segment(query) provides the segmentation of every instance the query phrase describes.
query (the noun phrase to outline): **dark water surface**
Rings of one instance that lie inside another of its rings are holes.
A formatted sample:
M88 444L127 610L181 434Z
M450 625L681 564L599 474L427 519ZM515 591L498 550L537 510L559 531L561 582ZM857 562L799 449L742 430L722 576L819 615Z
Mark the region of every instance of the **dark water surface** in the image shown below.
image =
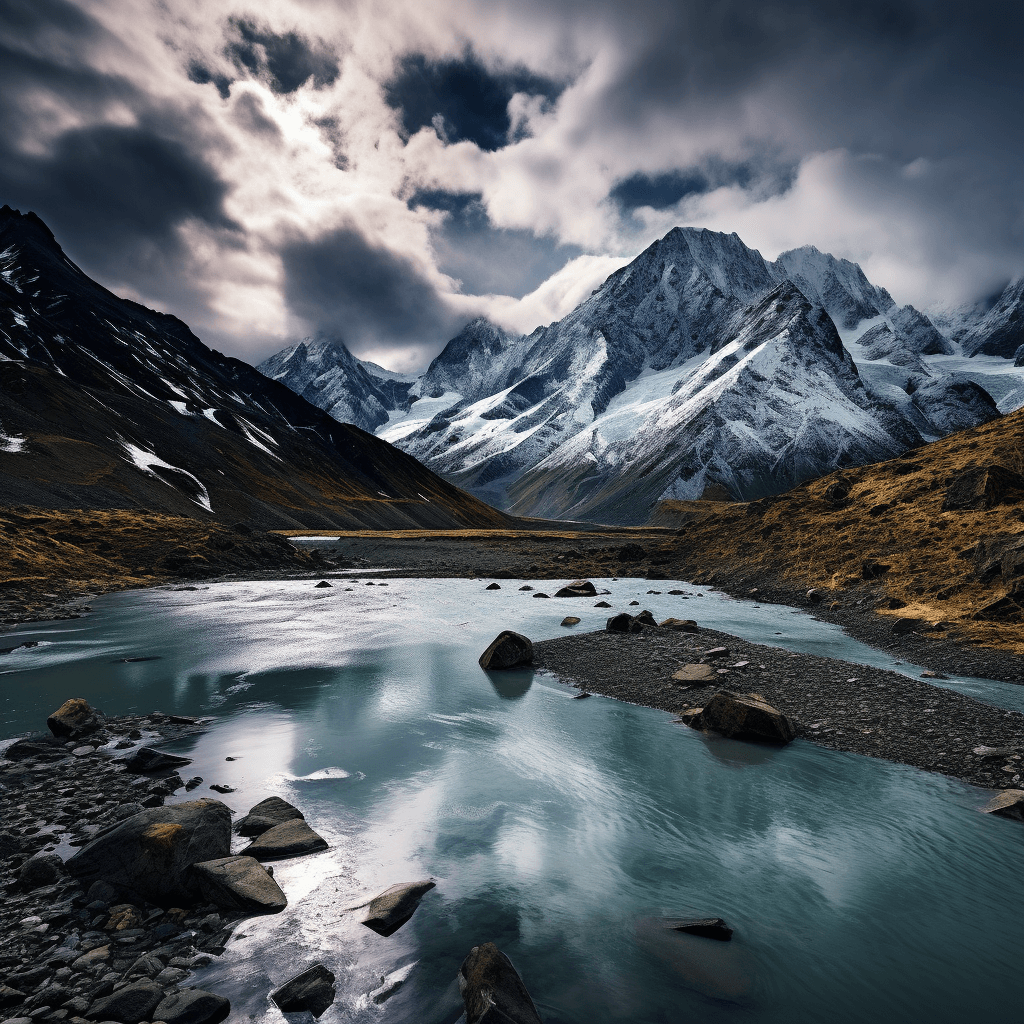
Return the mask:
M537 639L560 634L559 619L570 612L595 629L606 615L587 601L540 601L502 580L502 591L484 592L481 581L392 580L370 588L361 580L315 591L309 580L219 584L193 591L156 590L101 599L92 618L40 627L24 634L41 646L3 656L3 736L34 729L68 695L84 696L111 714L156 709L219 716L209 733L180 745L195 761L186 772L238 788L223 799L239 812L273 792L297 804L332 847L320 855L275 866L291 905L283 915L244 922L224 955L193 981L232 997L235 1019L284 1020L266 998L270 988L318 960L338 975L338 999L322 1021L455 1023L462 1011L454 975L471 945L493 940L513 959L547 1022L833 1022L1019 1019L1018 973L1024 934L1024 826L977 813L988 794L933 774L797 742L779 751L701 736L657 712L597 697L574 702L571 689L530 671L488 676L475 664L479 652L500 628L513 627ZM869 658L837 630L786 610L731 602L683 584L691 599L647 594L648 581L607 583L616 609L635 596L659 616L673 614L792 649ZM371 932L347 909L396 882L430 877L438 883L409 923L388 939ZM737 932L729 945L666 932L661 917L722 915ZM965 680L991 702L1013 706L1020 688ZM405 983L385 1002L372 1001L384 978Z

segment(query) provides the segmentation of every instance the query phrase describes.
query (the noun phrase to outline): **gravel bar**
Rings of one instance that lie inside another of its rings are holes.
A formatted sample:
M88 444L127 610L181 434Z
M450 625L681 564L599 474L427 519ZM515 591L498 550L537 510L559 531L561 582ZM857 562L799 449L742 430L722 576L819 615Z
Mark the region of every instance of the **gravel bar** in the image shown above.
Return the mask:
M997 708L952 691L887 670L751 643L726 633L702 628L695 634L654 627L637 634L598 632L568 635L534 644L534 665L586 691L679 714L702 705L719 688L758 693L795 722L798 736L829 748L873 756L950 776L978 786L999 789L1020 787L1024 749L1024 715ZM713 665L716 677L710 682L679 683L670 678L684 664ZM993 748L988 752L974 753L980 747Z

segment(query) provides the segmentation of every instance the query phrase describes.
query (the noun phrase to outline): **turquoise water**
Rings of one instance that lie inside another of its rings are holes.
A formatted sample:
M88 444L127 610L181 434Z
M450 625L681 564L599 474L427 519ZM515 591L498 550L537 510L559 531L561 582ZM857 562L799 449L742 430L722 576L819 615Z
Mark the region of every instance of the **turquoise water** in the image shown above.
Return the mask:
M237 1019L284 1020L265 994L304 966L322 960L338 975L338 999L323 1021L455 1023L462 1011L454 974L471 945L493 940L513 959L547 1022L827 1021L1015 1019L1024 901L1019 883L1024 826L977 813L988 794L938 776L797 741L781 751L709 738L672 723L670 715L597 697L575 702L570 689L531 671L487 675L475 660L500 628L513 627L537 639L561 634L560 618L571 611L594 629L609 615L590 600L538 601L509 580L492 593L479 581L391 580L370 588L361 581L316 591L309 580L221 584L193 591L156 590L104 598L92 617L33 629L40 646L3 657L3 734L34 729L65 696L84 696L111 713L153 709L218 715L210 732L179 745L195 760L188 774L234 787L224 800L240 813L271 792L293 801L332 845L324 854L275 866L291 905L283 915L242 924L224 955L194 980L231 996ZM635 597L658 616L671 614L793 649L851 657L861 648L834 628L783 608L755 607L682 584L690 599L645 593L677 584L622 580L606 583L615 610ZM394 883L429 877L437 882L411 921L390 938L378 937L346 910ZM664 932L658 918L722 915L737 932L729 945ZM968 681L994 703L1017 696L1016 687ZM387 1002L372 1001L383 977L404 983Z

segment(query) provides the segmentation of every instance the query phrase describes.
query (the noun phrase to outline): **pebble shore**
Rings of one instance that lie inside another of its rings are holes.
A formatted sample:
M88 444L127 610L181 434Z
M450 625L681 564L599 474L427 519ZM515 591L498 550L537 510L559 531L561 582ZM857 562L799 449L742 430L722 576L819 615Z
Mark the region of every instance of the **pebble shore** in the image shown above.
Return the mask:
M5 826L0 838L0 885L5 893L0 909L0 1016L8 1022L97 1020L90 1009L112 994L143 982L158 985L166 995L187 991L189 974L223 952L234 925L246 915L210 907L162 908L139 901L127 905L102 881L84 889L78 880L55 868L49 878L26 877L26 865L40 854L56 853L63 859L144 807L156 807L184 784L179 775L136 775L111 757L112 751L176 739L202 731L202 721L156 714L107 719L103 730L86 741L40 737L8 747L7 760L0 761L0 812ZM187 998L180 1011L188 1013Z

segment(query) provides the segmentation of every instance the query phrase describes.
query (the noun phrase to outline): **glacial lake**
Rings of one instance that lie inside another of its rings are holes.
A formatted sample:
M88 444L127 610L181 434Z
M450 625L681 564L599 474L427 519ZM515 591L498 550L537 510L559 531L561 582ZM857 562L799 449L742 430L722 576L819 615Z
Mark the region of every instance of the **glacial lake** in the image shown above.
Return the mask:
M224 583L117 594L95 600L91 616L6 633L3 644L39 643L0 657L0 737L42 729L46 715L68 696L83 696L109 714L153 711L218 716L207 733L175 745L194 760L181 774L190 777L235 787L223 800L240 813L272 793L296 803L332 847L320 855L274 865L290 905L282 915L242 922L224 954L189 982L230 996L235 1020L291 1021L267 1001L269 990L317 960L337 974L338 999L321 1021L455 1024L462 1012L455 973L471 946L491 940L512 958L547 1024L719 1022L952 1022L1015 1018L1021 1005L1016 980L1024 941L1023 826L978 813L989 794L938 775L796 741L781 751L702 736L659 712L598 697L576 702L573 690L538 672L483 673L476 657L502 627L538 640L563 634L562 615L581 615L579 630L600 628L610 611L592 608L593 599L539 601L505 579L494 592L481 580L382 580L364 572L319 590L310 579ZM790 608L736 601L684 582L601 581L615 612L637 599L658 617L673 615L765 643L893 668L893 660ZM387 939L366 929L351 908L395 882L435 879L412 920ZM736 931L731 944L667 933L660 918L721 915ZM991 703L1024 711L1024 687L964 678L944 683ZM559 584L529 581L550 594Z

